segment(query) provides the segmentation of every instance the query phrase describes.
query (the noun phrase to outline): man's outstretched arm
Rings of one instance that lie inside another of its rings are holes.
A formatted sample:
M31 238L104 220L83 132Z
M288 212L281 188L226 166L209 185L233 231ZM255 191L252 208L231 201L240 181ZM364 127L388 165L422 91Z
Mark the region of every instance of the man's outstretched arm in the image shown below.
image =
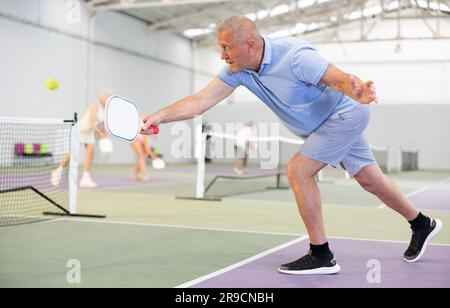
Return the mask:
M340 70L334 65L330 64L326 72L321 81L324 84L340 92L342 92L348 96L361 103L366 104L373 102L378 102L378 99L376 95L375 87L373 81L362 82L360 79L355 76L346 73Z
M204 88L195 94L184 98L174 103L154 114L146 115L142 118L144 124L142 133L147 134L151 133L148 129L151 125L156 126L165 123L190 119L198 115L202 114L227 97L232 94L235 89L216 77Z

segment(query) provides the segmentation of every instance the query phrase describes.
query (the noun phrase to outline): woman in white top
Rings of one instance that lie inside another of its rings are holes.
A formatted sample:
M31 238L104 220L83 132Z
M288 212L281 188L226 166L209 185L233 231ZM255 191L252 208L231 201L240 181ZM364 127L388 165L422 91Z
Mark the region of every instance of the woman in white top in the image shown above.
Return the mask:
M111 95L111 90L103 90L100 95L99 102L91 104L82 118L80 122L80 143L85 144L86 154L84 163L83 174L79 187L90 188L96 187L98 185L91 179L90 173L94 156L95 134L102 138L108 137L104 127L104 120L106 104L108 99Z

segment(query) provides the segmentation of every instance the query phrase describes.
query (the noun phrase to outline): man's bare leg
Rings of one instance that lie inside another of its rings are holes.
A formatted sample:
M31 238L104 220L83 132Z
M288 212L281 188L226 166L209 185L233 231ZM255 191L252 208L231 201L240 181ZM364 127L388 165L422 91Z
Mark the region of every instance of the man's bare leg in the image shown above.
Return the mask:
M358 182L366 191L370 192L376 196L386 205L403 216L406 220L411 221L419 215L419 211L414 206L401 192L396 184L383 173L377 164L373 164L365 167L357 174L354 177Z
M340 271L340 267L329 248L326 237L321 202L320 192L314 176L327 164L325 164L314 160L300 154L296 154L291 160L288 165L287 173L291 187L294 192L300 214L307 229L310 240L310 252L297 260L280 266L279 272L289 274L305 275L314 274L334 274Z
M287 174L291 188L294 192L300 214L308 232L311 244L319 245L326 242L325 230L322 212L321 198L319 189L314 176L327 165L299 154L296 154L291 160L288 165Z
M413 232L410 244L403 257L405 261L410 262L418 261L423 255L429 242L439 233L442 228L442 222L438 219L432 219L422 214L401 192L396 184L392 180L385 176L377 164L373 164L365 167L355 175L355 178L362 187L376 196L386 205L404 217L411 225Z

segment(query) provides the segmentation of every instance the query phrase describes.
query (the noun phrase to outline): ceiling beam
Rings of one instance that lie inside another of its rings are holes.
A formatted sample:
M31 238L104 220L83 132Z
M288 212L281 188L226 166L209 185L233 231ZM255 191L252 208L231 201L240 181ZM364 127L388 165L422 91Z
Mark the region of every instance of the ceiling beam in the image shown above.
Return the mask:
M220 22L223 19L231 15L243 15L251 13L256 13L250 5L244 5L241 7L236 7L236 3L225 3L218 7L204 9L191 14L189 14L155 23L151 25L150 30L181 31L190 28L205 28L207 24ZM332 4L332 7L337 8L341 6L336 0L332 2L328 3L317 4L313 6L304 8L300 8L294 11L308 11L305 16L309 16L309 9L314 7L314 10L320 10L321 14ZM298 19L298 14L293 11L286 14L256 20L258 26L263 25L270 20L277 20L284 17L286 15L295 15L293 19ZM282 1L265 1L257 0L259 6L266 7L273 7L274 3L282 4ZM214 17L203 21L203 26L197 24L202 21L202 17L206 16ZM220 11L221 18L217 19L217 12ZM356 0L359 1L366 1L364 0ZM238 5L244 4L243 2Z
M203 28L207 27L208 24L220 22L222 19L231 14L232 15L244 14L243 11L236 8L237 3L226 3L220 6L216 7L212 9L209 8L201 9L191 14L188 14L159 22L155 23L150 26L150 30L157 31L155 30L172 31L182 31L187 29L196 27ZM220 18L217 17L219 10L220 12ZM196 26L199 22L201 25ZM241 5L242 3L237 4Z
M272 18L267 18L259 21L258 26L263 32L272 33L287 27L294 27L296 23L300 22L307 25L313 23L325 23L325 26L312 30L307 30L294 36L305 35L322 31L329 40L330 38L330 33L325 31L335 30L331 33L333 37L337 38L339 28L345 25L353 23L364 22L368 26L363 33L363 36L358 40L351 41L371 41L374 39L368 39L368 34L372 31L375 24L369 24L368 21L373 16L361 16L351 20L342 18L343 16L359 9L363 0L351 1L345 6L336 7L337 2L330 2L324 3L322 7L316 6L309 9L303 16L302 20L299 20L298 13L292 12ZM417 20L421 14L420 10L429 10L422 8L411 7L403 5L398 8L388 10L385 8L379 13L373 15L374 18L378 17L382 20ZM198 45L202 47L209 46L215 44L215 37L211 34L197 37ZM400 11L409 11L413 14L403 14L399 16L395 15ZM434 35L435 39L448 39L448 36ZM413 39L399 35L391 39ZM337 16L336 22L330 22L330 16ZM422 16L423 19L427 18L436 19L438 16ZM433 37L417 37L417 39L432 39Z
M144 8L152 8L171 7L185 5L191 5L214 4L221 4L231 2L239 2L258 1L256 0L134 0L112 1L106 1L102 0L98 1L94 0L88 3L89 8L94 11L117 10L139 9Z

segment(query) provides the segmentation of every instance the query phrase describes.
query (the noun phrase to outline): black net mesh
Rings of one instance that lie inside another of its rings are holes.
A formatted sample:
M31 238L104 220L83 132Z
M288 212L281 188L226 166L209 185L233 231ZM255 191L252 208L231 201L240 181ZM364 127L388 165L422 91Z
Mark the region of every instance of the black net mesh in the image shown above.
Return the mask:
M230 136L225 138L219 135L214 135L207 139L206 150L205 181L206 182L205 193L205 198L220 198L264 191L276 188L288 188L288 182L285 173L286 165L294 154L298 152L301 145L301 141L297 139L289 139L277 140L277 137L272 138L258 137L253 138L247 153L242 153L235 148L235 140ZM238 165L235 159L244 157L243 156L247 158L245 164L242 160Z
M17 119L0 117L0 227L36 222L53 218L44 214L44 212L64 213L69 207L69 166L70 140L72 123L61 120Z

